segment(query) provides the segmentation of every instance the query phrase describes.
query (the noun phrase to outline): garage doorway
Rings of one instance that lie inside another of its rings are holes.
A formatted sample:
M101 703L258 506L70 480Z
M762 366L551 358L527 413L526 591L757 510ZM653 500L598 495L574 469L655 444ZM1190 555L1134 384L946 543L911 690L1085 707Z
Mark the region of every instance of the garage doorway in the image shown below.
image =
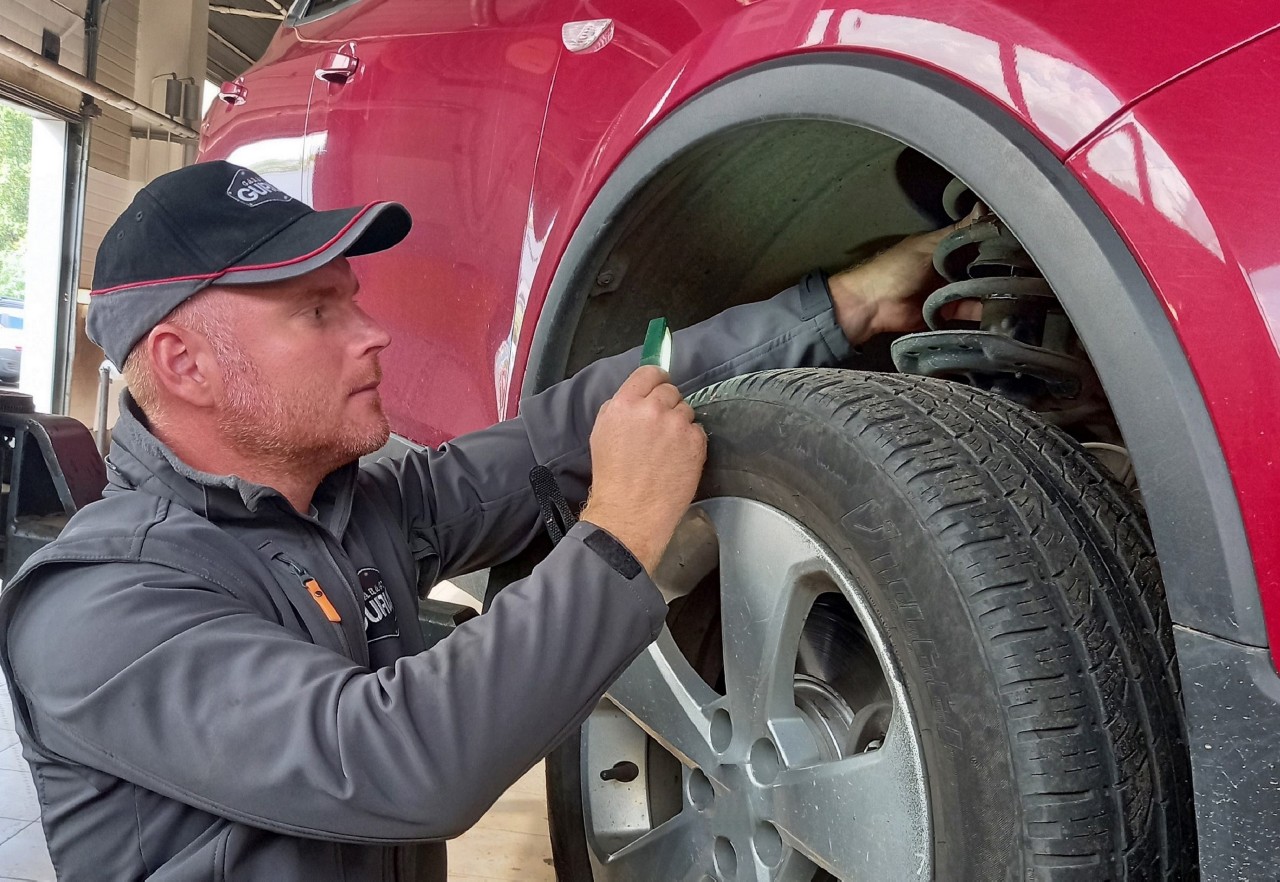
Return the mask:
M0 101L0 387L16 388L33 396L37 411L52 411L58 332L58 309L63 257L67 147L67 122L16 104Z

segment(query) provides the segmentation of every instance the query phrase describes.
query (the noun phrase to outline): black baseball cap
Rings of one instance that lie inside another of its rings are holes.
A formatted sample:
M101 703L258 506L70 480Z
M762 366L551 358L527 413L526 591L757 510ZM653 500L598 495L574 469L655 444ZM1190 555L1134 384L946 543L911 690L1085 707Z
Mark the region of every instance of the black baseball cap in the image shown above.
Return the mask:
M107 232L98 250L87 318L87 334L119 369L136 343L182 302L209 285L261 284L296 277L315 269L341 255L353 256L381 251L400 242L412 227L408 211L396 202L373 202L357 207L318 211L283 192L254 171L222 160L192 165L161 176L147 184Z

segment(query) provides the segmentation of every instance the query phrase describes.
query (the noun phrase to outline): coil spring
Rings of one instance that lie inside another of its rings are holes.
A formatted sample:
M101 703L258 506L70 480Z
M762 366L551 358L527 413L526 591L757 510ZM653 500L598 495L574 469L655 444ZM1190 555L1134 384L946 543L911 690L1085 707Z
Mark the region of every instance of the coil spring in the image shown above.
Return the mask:
M1024 248L1000 218L982 206L977 221L946 236L934 251L934 266L947 283L931 295L923 306L923 318L930 331L902 336L891 345L892 360L901 372L957 380L1009 397L1060 426L1086 422L1105 406L1097 379L1056 296ZM965 300L982 303L981 319L977 323L947 319L947 306ZM954 217L965 216L960 207L974 205L977 197L957 195L955 185L947 191L948 212Z

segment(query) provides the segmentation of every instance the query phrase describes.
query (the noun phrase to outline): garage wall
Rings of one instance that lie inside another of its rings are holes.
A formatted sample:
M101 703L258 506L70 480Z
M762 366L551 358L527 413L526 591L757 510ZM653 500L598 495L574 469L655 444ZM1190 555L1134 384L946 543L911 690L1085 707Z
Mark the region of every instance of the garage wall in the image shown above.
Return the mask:
M141 184L103 171L91 165L88 175L83 233L81 273L79 287L86 290L90 289L97 251L108 228L124 210L140 188Z
M85 0L3 0L0 4L0 33L37 52L41 50L43 29L48 28L61 37L60 65L84 74L84 26ZM134 95L139 0L111 0L105 6L100 34L96 80L104 85L125 95ZM131 118L128 114L101 104L103 113L94 123L90 166L121 177L128 177L129 170ZM81 97L74 89L50 82L15 62L0 57L0 81L12 83L21 90L72 113L78 113Z
M143 183L190 160L191 148L134 136L147 128L127 114L98 102L100 112L89 129L88 172L84 193L84 218L77 297L77 319L68 354L73 360L70 375L71 414L87 422L93 419L87 408L95 396L101 352L84 338L82 323L100 245L110 224L123 212ZM172 72L201 84L205 76L208 33L208 0L106 0L102 14L95 78L104 86L162 112L164 101L164 80ZM84 16L88 0L0 0L0 34L40 53L44 28L56 33L61 40L60 66L85 74ZM0 57L0 98L41 109L75 122L80 116L81 96L77 89L58 84L16 63Z
M139 0L111 0L106 5L100 32L96 78L99 83L124 95L134 95L137 45ZM93 124L89 162L91 167L121 178L129 176L132 115L104 105L103 114ZM153 106L144 94L134 98L144 105Z
M90 173L86 189L86 216L79 287L89 288L97 248L108 225L127 205L139 186L129 180L132 145L130 114L101 104L102 114L93 122L89 158ZM44 27L57 32L61 39L60 66L84 74L84 26L85 0L0 0L0 33L35 51L40 52ZM106 5L99 40L97 80L108 87L131 97L135 90L139 0L111 0ZM48 103L78 117L81 93L47 80L15 62L0 57L0 82L13 83L8 96L22 103Z
M133 140L131 136L132 116L122 111L103 105L103 114L94 121L90 137L89 170L85 199L85 215L81 255L80 289L90 289L97 250L107 228L126 207L140 186L129 180ZM138 32L139 0L111 0L107 4L100 34L97 73L98 82L125 95L134 96ZM135 96L142 103L146 103L146 96Z
M61 40L60 64L79 73L84 73L84 47L83 18L86 0L1 0L0 5L0 33L34 51L41 51L43 30L47 28L58 34ZM0 58L0 82L14 85L8 97L17 98L32 96L47 104L71 113L79 112L80 94L74 90L45 80L24 66L5 58Z

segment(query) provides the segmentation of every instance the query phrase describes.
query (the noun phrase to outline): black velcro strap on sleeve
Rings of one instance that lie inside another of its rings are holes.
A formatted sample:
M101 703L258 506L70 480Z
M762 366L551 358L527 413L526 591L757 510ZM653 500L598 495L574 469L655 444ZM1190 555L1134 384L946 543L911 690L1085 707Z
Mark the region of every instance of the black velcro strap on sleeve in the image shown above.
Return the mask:
M604 560L617 572L628 580L635 578L642 570L642 566L625 546L605 530L597 528L583 539L583 543Z
M803 319L807 320L828 310L833 308L833 301L828 282L828 274L821 270L814 270L803 277L798 285Z
M529 479L540 509L540 513L549 536L553 544L558 543L577 521L551 471L546 466L538 465L530 470Z

